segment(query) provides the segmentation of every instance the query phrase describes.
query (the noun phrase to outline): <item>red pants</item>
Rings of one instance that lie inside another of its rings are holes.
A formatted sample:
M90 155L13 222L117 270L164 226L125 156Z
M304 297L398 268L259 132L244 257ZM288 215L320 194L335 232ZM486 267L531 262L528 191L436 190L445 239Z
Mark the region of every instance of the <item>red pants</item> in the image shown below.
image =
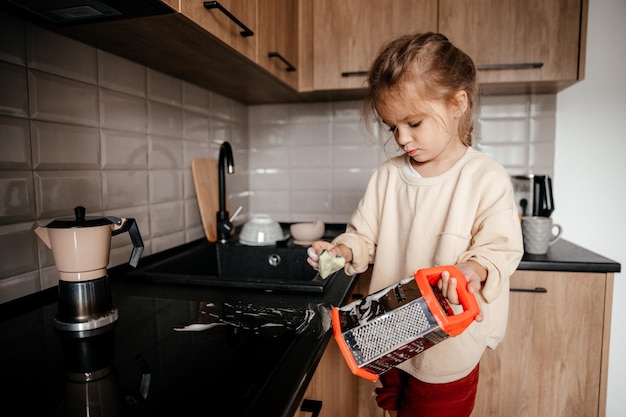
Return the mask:
M376 389L378 406L386 410L398 410L397 417L469 417L474 407L479 375L479 365L467 376L459 380L448 383L437 384L425 383L396 368L391 369L379 377L384 387Z

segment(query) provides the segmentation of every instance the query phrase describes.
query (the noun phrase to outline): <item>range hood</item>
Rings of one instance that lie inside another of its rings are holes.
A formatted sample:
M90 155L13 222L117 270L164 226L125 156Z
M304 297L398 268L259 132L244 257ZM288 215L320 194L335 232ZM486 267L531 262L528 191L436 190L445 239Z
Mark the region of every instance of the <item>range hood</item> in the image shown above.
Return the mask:
M16 11L24 12L30 17L56 24L85 23L98 21L140 17L174 13L170 7L158 0L40 0L0 0L0 2Z

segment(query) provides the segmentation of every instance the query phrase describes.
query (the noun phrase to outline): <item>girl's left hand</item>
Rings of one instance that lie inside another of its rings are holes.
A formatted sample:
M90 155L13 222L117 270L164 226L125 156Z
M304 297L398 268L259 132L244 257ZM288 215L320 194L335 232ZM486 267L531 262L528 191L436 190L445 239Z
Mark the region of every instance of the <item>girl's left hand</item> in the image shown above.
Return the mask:
M448 271L444 271L441 275L441 278L438 283L438 287L442 292L442 293L448 300L451 304L460 304L457 292L457 280L455 277L451 277ZM481 289L481 277L474 268L466 263L462 264L456 265L459 270L465 277L468 283L467 288L469 293L475 294ZM479 322L483 320L482 312L479 312L475 319L475 320Z

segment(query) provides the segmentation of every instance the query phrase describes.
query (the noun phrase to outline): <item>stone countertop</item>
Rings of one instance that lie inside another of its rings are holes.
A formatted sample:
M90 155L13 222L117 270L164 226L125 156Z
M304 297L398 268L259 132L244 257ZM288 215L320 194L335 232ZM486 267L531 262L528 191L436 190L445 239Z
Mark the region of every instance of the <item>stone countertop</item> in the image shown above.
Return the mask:
M546 255L533 255L525 253L518 267L519 270L536 270L553 271L576 272L620 272L621 266L619 263L573 243L561 238L551 245ZM345 224L328 224L326 230L325 240L331 240L345 229Z
M577 272L621 272L621 265L614 261L582 247L561 238L554 243L549 249L547 255L538 255L524 254L523 258L517 270L531 270L554 271Z
M111 278L115 305L120 309L120 319L116 331L116 366L125 388L132 384L137 372L125 363L130 363L135 355L142 355L150 364L157 382L154 388L157 402L143 410L153 412L136 415L169 415L176 406L166 397L185 398L187 388L196 391L188 406L204 406L207 410L230 409L234 416L266 415L289 417L296 410L321 357L332 336L330 331L320 331L291 335L287 331L270 336L244 331L227 332L228 327L185 335L170 330L182 320L193 320L198 311L198 303L208 301L216 305L231 305L277 308L304 308L311 305L337 305L347 302L357 277L336 276L323 295L300 294L288 295L240 289L141 283L117 277L114 270ZM56 287L0 306L0 355L13 358L11 362L0 366L0 372L12 382L4 404L18 405L27 414L51 415L61 404L64 386L62 353L51 325L56 311ZM620 272L621 264L560 238L545 256L524 255L519 270L606 272ZM253 397L247 397L246 391L251 389L251 380L256 386ZM181 378L179 382L164 381L166 375ZM183 405L178 415L184 415L186 410ZM200 362L190 361L189 358L201 358ZM171 368L173 364L179 365L180 370ZM270 367L264 362L275 361ZM239 346L240 352L232 347Z
M124 408L124 416L191 416L202 410L211 413L226 409L230 416L261 416L290 417L297 410L320 359L332 337L330 326L330 308L347 302L357 279L340 271L333 275L322 293L286 293L240 288L226 288L195 285L145 283L126 276L127 266L108 270L114 306L119 310L119 319L115 324L114 370L117 381L115 385L132 404ZM85 384L84 391L65 378L64 353L53 325L58 299L56 287L0 306L0 355L11 359L0 364L0 373L12 383L0 396L7 407L10 403L24 415L61 415L76 393L91 391L91 401L101 401L94 392L107 378ZM150 381L147 399L137 396L142 369L149 369ZM180 327L195 323L206 324L207 317L211 325L200 331L175 331ZM114 390L106 385L108 396ZM137 366L137 358L141 359L142 367Z

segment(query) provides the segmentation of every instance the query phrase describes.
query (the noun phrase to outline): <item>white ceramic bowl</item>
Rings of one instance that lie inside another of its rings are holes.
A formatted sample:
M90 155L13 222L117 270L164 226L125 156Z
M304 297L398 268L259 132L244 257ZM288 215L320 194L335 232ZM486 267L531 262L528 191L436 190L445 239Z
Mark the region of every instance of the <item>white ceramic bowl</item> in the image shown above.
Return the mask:
M284 235L281 227L279 223L273 220L270 216L262 214L257 214L252 217L252 219L245 223L239 236L240 243L251 246L267 246L276 244L277 241L284 239Z
M321 239L325 231L325 224L320 219L315 222L303 223L295 223L290 226L290 233L292 237L296 243L300 242L305 243L309 243Z

